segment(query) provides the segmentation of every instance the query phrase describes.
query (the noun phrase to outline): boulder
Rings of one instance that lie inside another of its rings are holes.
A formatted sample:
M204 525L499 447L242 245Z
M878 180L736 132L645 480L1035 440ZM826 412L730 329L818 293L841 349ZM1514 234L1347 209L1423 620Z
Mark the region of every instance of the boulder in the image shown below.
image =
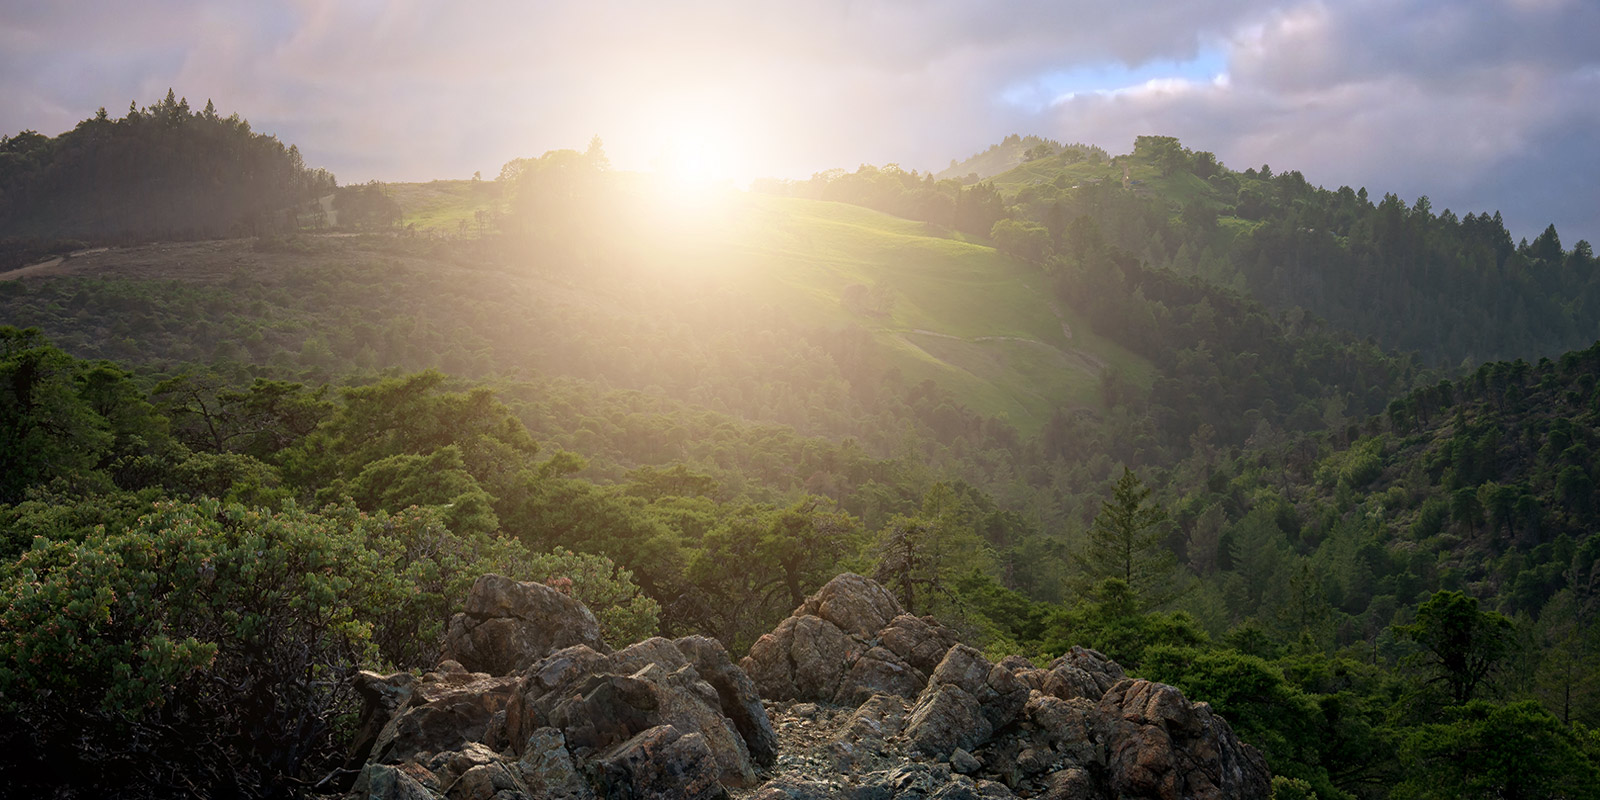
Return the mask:
M992 664L977 650L965 645L956 645L950 649L930 677L929 684L953 684L977 700L991 730L997 730L1010 723L1023 708L1029 698L1029 690L1017 680L1010 671L999 665Z
M916 696L927 683L926 674L908 664L893 652L883 647L872 647L853 663L841 680L833 700L835 704L857 706L879 693L908 697Z
M514 768L499 760L494 760L487 763L471 766L445 790L446 800L532 800L533 796Z
M594 795L567 747L564 736L558 728L538 728L522 746L517 766L524 783L534 797L556 800L593 800Z
M1124 671L1118 664L1097 651L1075 645L1069 651L1053 661L1049 667L1050 674L1055 677L1053 682L1047 684L1055 690L1045 692L1065 699L1083 697L1096 702L1112 687L1126 678Z
M952 683L931 683L918 699L907 721L906 733L916 750L937 759L945 759L957 748L971 750L988 739L994 730L983 713L980 703L969 693Z
M826 702L832 701L846 672L858 657L868 649L863 641L853 638L831 623L813 614L788 617L772 632L762 636L753 644L748 655L741 662L741 666L754 682L761 696L770 699L793 699Z
M396 673L386 676L367 671L360 671L353 680L354 688L363 702L363 713L351 745L350 756L346 764L346 769L358 769L368 761L376 744L387 728L410 704L417 676L407 673Z
M351 796L363 800L438 800L439 795L423 785L405 771L393 765L369 764L362 770L353 787Z
M1108 792L1122 798L1158 798L1162 800L1264 800L1271 795L1270 774L1262 756L1253 748L1240 742L1224 719L1214 715L1207 703L1190 703L1176 687L1142 680L1125 680L1112 687L1097 703L1095 737L1106 745L1106 777Z
M809 598L771 632L760 637L740 664L762 697L779 700L796 700L855 705L878 693L913 698L925 687L927 678L957 641L955 633L929 617L905 615L889 590L863 576L846 573L835 578Z
M715 757L702 736L696 733L683 733L670 725L660 725L645 730L600 756L596 762L596 773L604 797L631 800L722 800L727 797L726 791L717 780L718 768Z
M888 625L877 633L877 637L882 646L893 652L909 665L925 674L931 673L944 657L949 648L958 643L958 638L952 630L938 623L931 617L916 617L906 613L892 619Z
M835 770L841 773L858 772L866 765L875 764L887 748L886 741L902 732L908 708L902 697L890 695L876 695L859 706L829 741L827 748L829 757Z
M446 634L444 657L460 662L468 670L504 675L519 671L553 651L580 643L603 653L607 649L601 639L597 619L580 601L540 583L520 582L503 576L490 574L479 578L470 591L464 611L451 619Z
M1073 800L1102 796L1098 790L1090 773L1081 767L1071 767L1050 774L1046 781L1046 789L1039 797L1043 800Z
M370 747L370 761L395 765L420 753L434 753L457 750L465 744L488 740L514 696L519 679L461 671L429 672L412 687L403 710L387 712L389 719ZM383 713L382 708L388 701L380 693L376 702L370 699L360 729L369 728Z
M505 719L506 738L516 747L541 727L561 730L567 747L578 759L591 759L653 727L670 725L683 734L695 733L716 758L720 779L731 785L744 786L755 782L754 761L746 738L764 749L767 758L776 757L776 737L751 685L726 658L725 653L706 642L687 642L686 647L724 683L734 715L724 713L724 693L703 678L690 658L671 640L652 638L607 656L581 645L557 651L525 670ZM746 730L741 730L734 716L744 720Z
M1098 746L1094 738L1097 709L1093 703L1082 698L1063 700L1052 695L1031 694L1021 716L1027 723L1030 743L1036 748L1048 748L1070 765L1086 767L1103 765L1105 759L1103 748Z
M778 741L753 680L741 669L734 665L720 641L704 636L690 636L674 640L674 646L717 693L722 713L732 722L744 741L752 760L759 765L770 766L777 757Z
M844 573L835 577L809 598L794 612L793 616L810 615L820 617L846 633L869 639L873 637L892 620L904 612L891 592L876 582L855 573Z

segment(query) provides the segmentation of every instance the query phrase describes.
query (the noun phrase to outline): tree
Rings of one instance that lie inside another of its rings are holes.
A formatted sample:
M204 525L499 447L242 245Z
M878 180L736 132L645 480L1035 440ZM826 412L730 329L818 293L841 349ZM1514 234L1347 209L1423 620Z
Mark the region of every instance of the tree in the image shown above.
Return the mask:
M1437 674L1429 682L1442 681L1447 685L1452 702L1458 705L1468 702L1510 649L1511 620L1496 612L1479 610L1479 601L1458 591L1444 590L1436 593L1418 608L1415 623L1398 627L1399 632L1426 648L1426 659Z
M39 330L0 326L0 502L16 502L28 486L45 483L53 478L74 476L95 466L101 456L114 442L107 422L80 395L75 379L83 363L49 344Z
M991 226L990 237L998 250L1030 263L1042 263L1051 255L1052 247L1049 232L1042 226L1037 223L1003 219Z
M1530 800L1550 798L1600 798L1600 771L1580 748L1573 733L1532 700L1503 706L1476 701L1448 712L1446 722L1417 728L1400 744L1405 776L1392 793L1397 800L1444 798L1494 798L1498 800Z
M1165 529L1168 519L1166 510L1148 502L1151 492L1130 469L1124 468L1110 499L1103 502L1082 549L1074 558L1086 578L1093 582L1115 577L1128 585L1142 607L1152 608L1172 599L1171 582L1175 566L1175 555L1165 547Z

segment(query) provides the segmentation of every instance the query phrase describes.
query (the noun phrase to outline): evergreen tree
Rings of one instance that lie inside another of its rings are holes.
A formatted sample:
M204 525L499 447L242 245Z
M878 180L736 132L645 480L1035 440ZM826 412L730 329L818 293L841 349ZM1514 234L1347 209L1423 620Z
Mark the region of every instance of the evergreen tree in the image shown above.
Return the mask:
M1088 533L1087 540L1075 560L1087 579L1095 583L1107 578L1116 578L1126 582L1143 608L1153 608L1175 597L1172 585L1177 560L1164 541L1168 515L1164 509L1149 502L1151 492L1130 469L1124 468L1110 499L1104 502Z

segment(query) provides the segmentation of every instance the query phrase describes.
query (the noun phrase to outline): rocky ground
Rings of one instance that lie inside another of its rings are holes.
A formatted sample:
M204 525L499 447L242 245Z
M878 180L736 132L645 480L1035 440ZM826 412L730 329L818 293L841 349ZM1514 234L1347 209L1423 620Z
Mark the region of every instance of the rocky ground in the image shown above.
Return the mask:
M1126 677L1120 667L1094 651L1075 647L1043 669L1015 656L993 664L932 618L907 615L884 587L849 573L827 584L734 665L718 641L702 637L654 638L611 652L587 608L551 588L487 575L476 584L464 610L450 625L444 662L425 676L364 674L358 685L368 703L351 763L351 797L468 800L514 800L518 798L748 800L979 800L983 798L1265 799L1271 780L1260 753L1238 741L1225 721L1172 687Z

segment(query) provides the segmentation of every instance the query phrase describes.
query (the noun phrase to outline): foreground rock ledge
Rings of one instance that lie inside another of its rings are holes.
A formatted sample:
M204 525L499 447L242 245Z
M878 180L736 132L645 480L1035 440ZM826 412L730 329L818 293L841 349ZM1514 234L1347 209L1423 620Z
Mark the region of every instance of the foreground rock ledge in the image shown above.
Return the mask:
M489 575L475 583L464 612L452 620L445 661L424 676L362 674L356 684L366 703L351 761L359 770L351 797L470 800L715 798L892 800L1041 798L1266 799L1271 779L1260 753L1239 741L1225 720L1170 686L1127 678L1120 667L1093 650L1074 648L1042 670L1016 656L992 663L931 618L910 616L883 587L859 575L844 573L819 590L734 665L719 642L705 637L652 638L609 653L588 608L550 588Z

